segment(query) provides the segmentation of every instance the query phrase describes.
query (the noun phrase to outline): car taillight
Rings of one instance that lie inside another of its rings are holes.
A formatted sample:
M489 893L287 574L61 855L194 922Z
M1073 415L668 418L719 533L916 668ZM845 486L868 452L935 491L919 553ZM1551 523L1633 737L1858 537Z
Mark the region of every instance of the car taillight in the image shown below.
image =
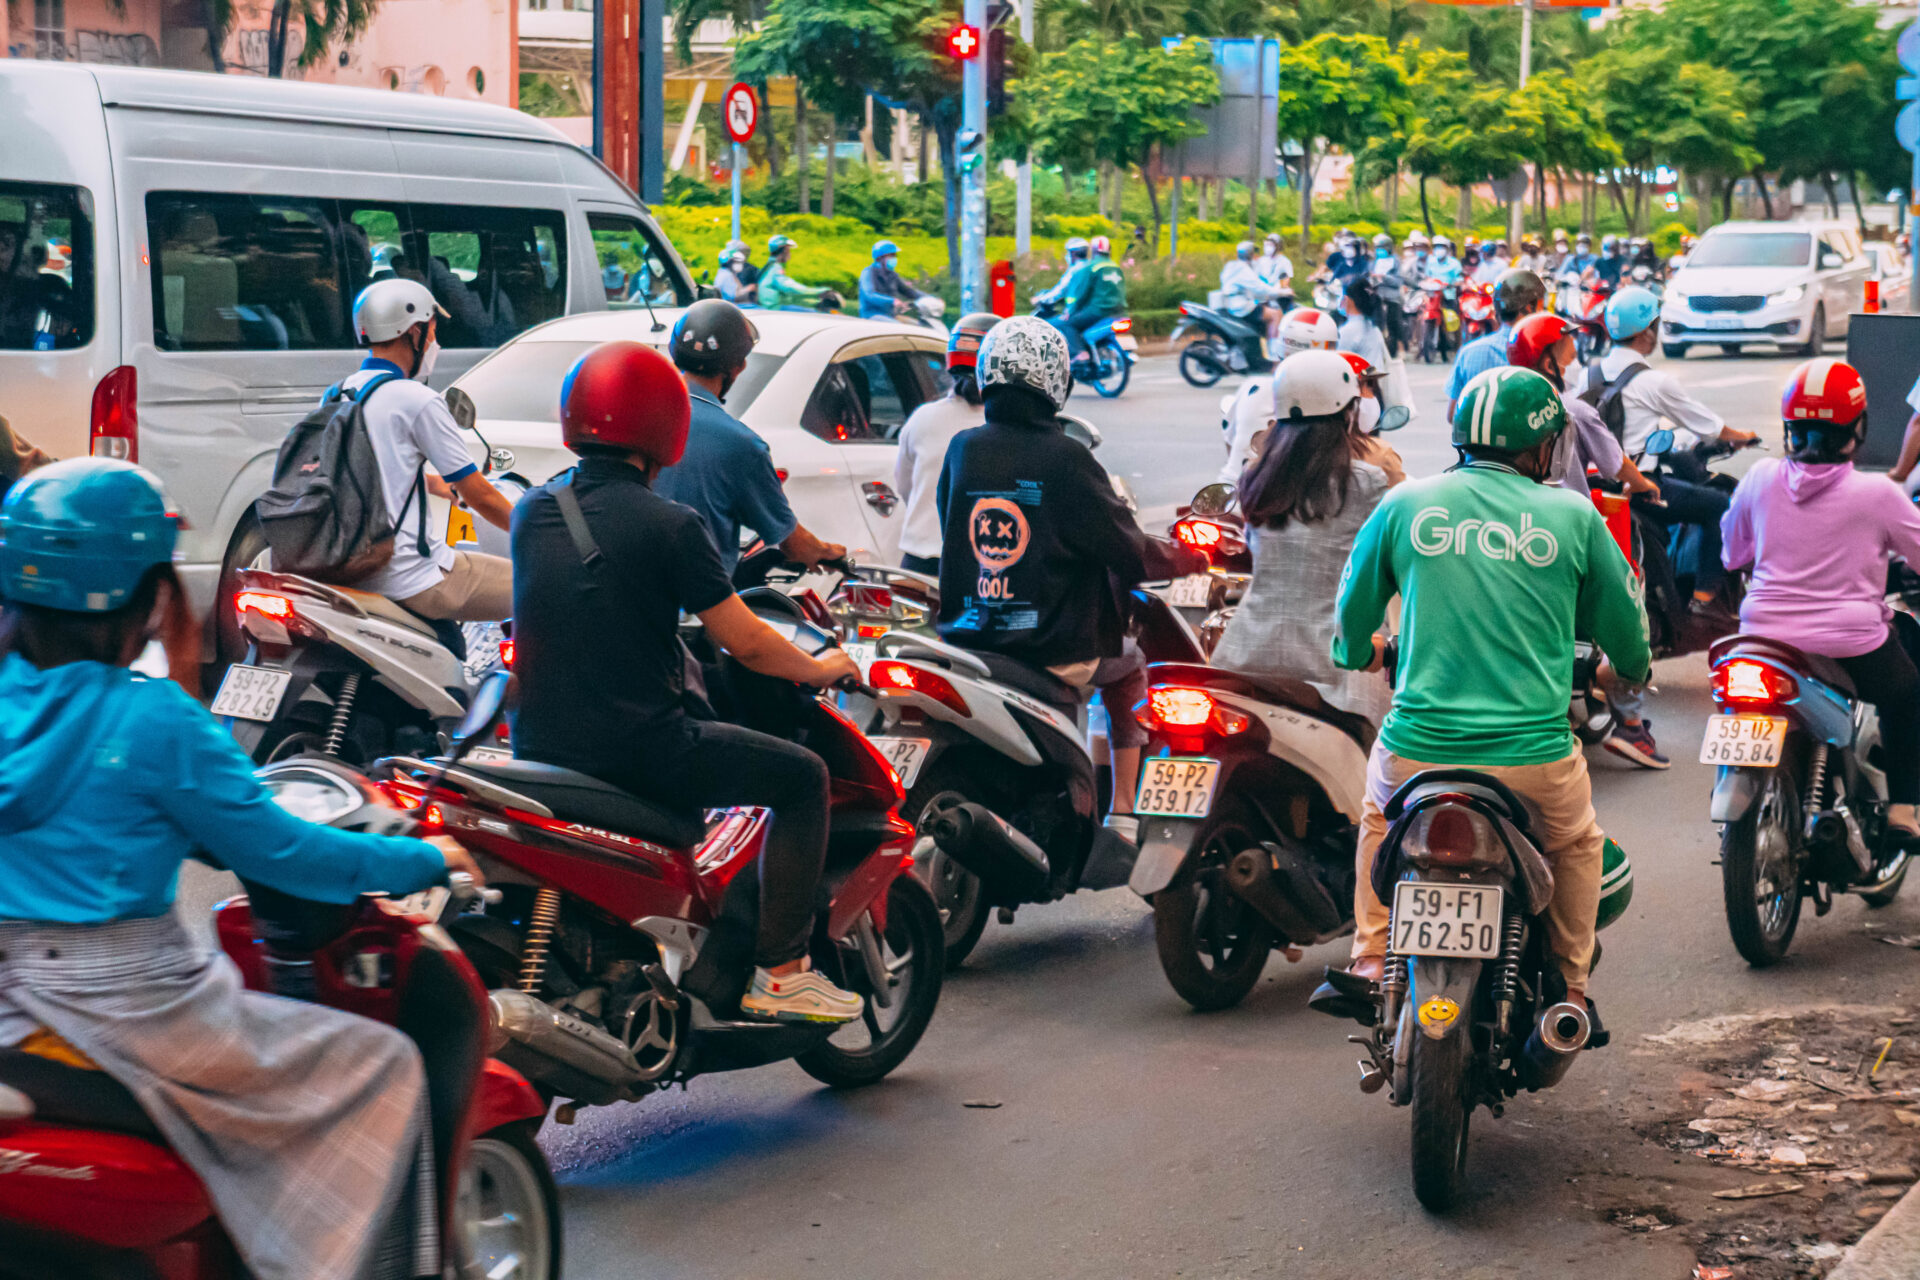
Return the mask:
M514 640L510 638L503 638L499 643L499 653L501 666L509 670L513 670L516 654L516 648Z
M1130 332L1133 326L1132 318L1121 318L1114 321L1112 325L1113 332L1118 333L1126 333Z
M1448 794L1437 798L1415 815L1403 840L1403 846L1410 861L1420 868L1439 867L1455 870L1488 869L1506 865L1507 851L1488 817L1469 807L1468 797Z
M243 624L248 613L255 613L283 624L295 616L293 604L287 597L271 593L254 590L245 590L238 593L235 599L235 609Z
M1792 676L1764 663L1743 659L1733 659L1716 666L1711 677L1711 689L1715 701L1724 705L1771 705L1790 702L1798 697L1798 683Z
M110 370L97 384L93 392L90 425L90 456L138 462L137 396L137 377L134 367L123 365Z
M1232 736L1246 731L1251 725L1251 718L1244 713L1220 703L1207 690L1180 686L1159 686L1150 690L1146 701L1136 709L1136 717L1146 729L1181 736L1190 736L1209 730L1224 736Z
M883 659L870 664L867 682L883 695L915 693L935 701L964 716L971 716L970 708L951 683L938 673L894 659Z

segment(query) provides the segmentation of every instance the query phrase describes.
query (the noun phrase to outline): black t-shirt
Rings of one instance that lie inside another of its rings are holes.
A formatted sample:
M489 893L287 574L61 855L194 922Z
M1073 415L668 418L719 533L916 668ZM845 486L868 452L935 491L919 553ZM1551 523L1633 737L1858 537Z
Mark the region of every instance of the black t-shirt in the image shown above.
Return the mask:
M680 613L701 613L725 601L734 591L704 524L693 510L652 493L640 471L625 463L591 456L573 470L529 492L515 507L511 532L514 585L515 670L521 689L511 729L516 756L590 772L602 771L631 751L634 733L663 728L683 718L684 666L677 630ZM569 480L603 559L592 570L582 563L553 492Z

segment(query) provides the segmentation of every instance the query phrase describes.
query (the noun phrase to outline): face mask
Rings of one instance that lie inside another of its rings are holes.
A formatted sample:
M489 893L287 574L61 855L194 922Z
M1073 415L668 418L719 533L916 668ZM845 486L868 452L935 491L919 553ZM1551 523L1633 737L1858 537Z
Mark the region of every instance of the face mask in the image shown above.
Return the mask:
M885 270L891 272L896 270L898 258L889 254L881 260L881 264Z
M1370 397L1361 397L1358 406L1358 430L1364 434L1371 434L1379 422L1381 414L1381 405L1377 399Z
M430 376L442 349L436 340L429 340L419 359L417 367L413 375L413 379L425 383Z

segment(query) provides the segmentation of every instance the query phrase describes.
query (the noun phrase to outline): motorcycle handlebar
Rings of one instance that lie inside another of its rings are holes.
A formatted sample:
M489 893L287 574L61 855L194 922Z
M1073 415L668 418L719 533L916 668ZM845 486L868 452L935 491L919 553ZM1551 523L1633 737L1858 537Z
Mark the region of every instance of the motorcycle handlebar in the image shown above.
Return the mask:
M880 695L878 690L864 681L852 678L845 678L835 683L833 688L838 691L860 695L878 702Z

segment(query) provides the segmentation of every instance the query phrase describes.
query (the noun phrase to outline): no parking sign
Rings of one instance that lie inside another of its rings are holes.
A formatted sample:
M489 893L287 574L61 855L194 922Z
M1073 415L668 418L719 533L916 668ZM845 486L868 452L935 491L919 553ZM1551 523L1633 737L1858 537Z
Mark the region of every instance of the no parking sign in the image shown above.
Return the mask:
M736 144L744 145L751 137L756 127L759 107L757 96L751 86L744 83L735 83L727 90L723 100L724 123L729 138Z

